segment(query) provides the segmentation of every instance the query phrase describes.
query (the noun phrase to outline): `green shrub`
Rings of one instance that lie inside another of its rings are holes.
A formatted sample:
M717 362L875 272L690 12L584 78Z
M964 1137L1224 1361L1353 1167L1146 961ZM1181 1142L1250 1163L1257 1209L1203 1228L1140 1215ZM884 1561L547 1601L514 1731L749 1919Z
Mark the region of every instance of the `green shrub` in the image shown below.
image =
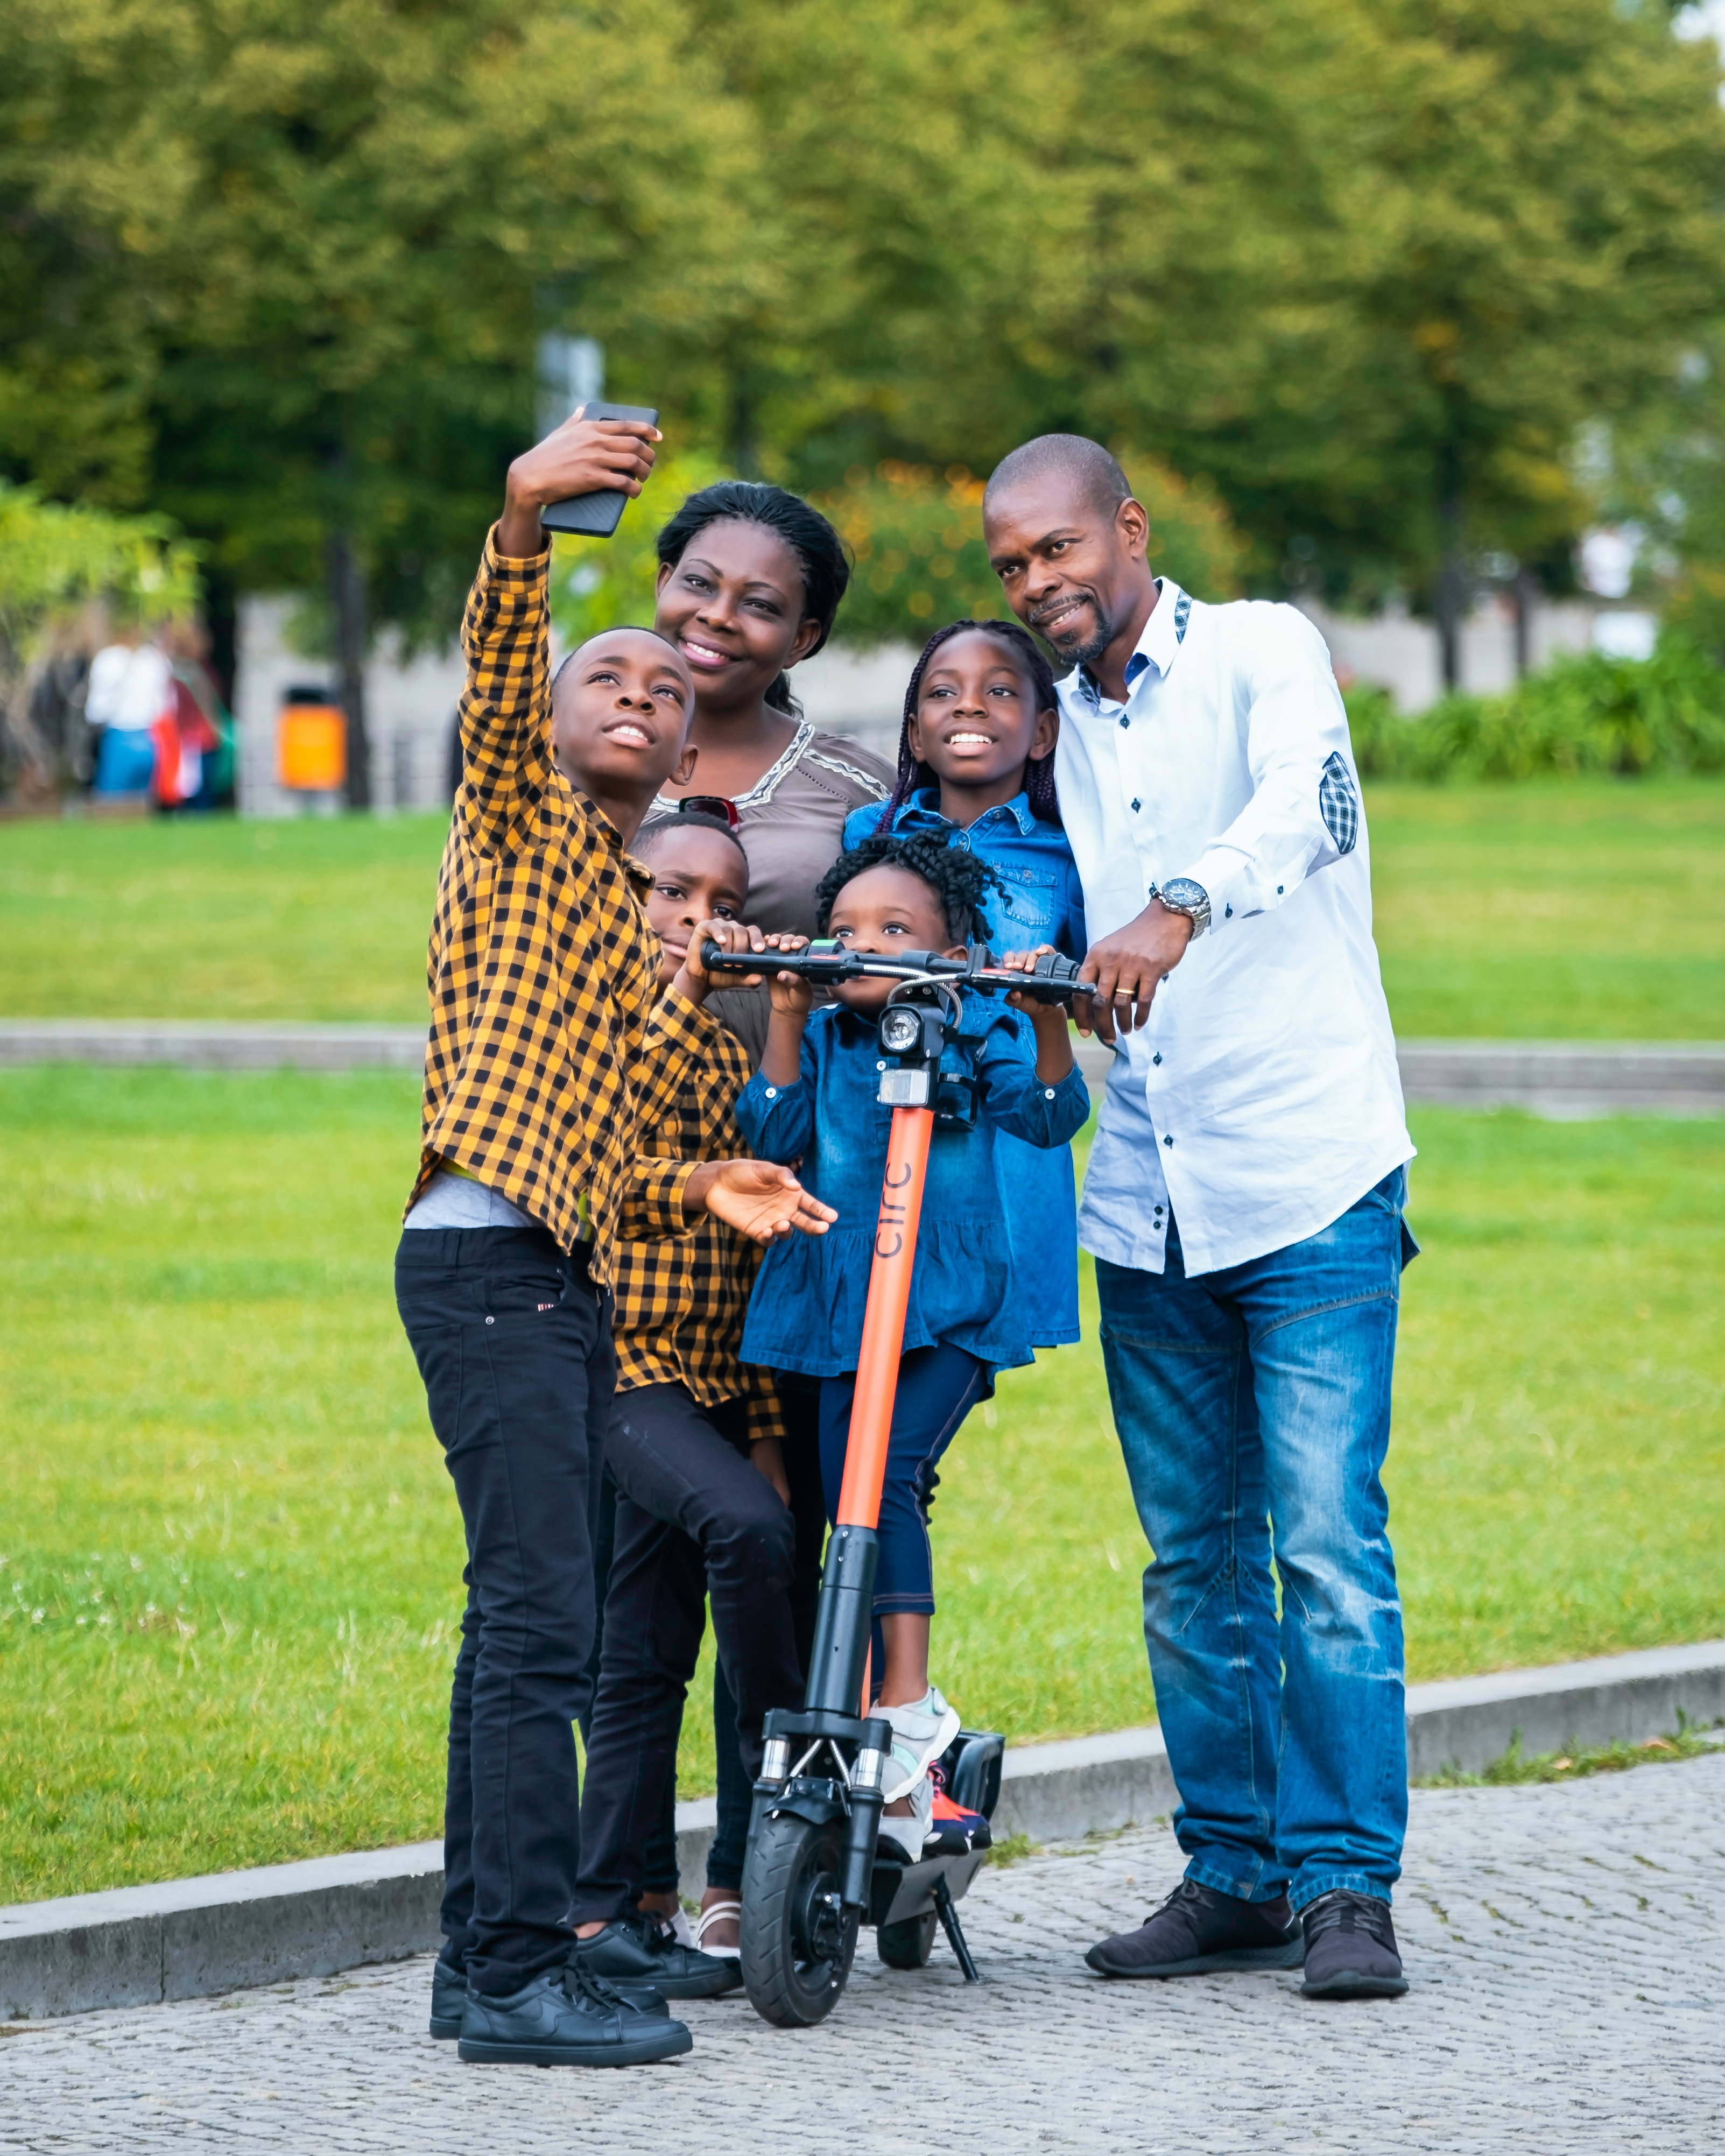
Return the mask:
M1359 685L1345 695L1356 760L1364 777L1435 783L1449 778L1508 779L1586 773L1632 776L1656 773L1716 773L1725 768L1725 671L1681 631L1667 630L1651 659L1640 662L1593 653L1563 658L1503 696L1485 697L1452 692L1414 719L1401 718L1382 689Z

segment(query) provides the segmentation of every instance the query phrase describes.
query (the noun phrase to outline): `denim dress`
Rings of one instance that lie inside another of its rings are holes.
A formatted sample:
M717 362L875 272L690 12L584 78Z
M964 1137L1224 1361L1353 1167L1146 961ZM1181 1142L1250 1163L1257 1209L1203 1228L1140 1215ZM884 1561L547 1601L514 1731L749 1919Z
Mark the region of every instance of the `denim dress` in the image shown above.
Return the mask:
M1088 948L1081 881L1063 829L1032 815L1026 793L986 811L966 829L939 813L937 788L922 788L898 808L891 822L890 836L933 835L975 854L1001 876L1006 894L990 891L985 909L988 941L997 953L1050 942L1067 957L1081 959ZM1076 1199L1070 1148L1042 1152L1003 1133L994 1155L1009 1225L1022 1266L1045 1282L1034 1315L1033 1345L1040 1348L1074 1343L1080 1338L1076 1257ZM847 818L843 834L846 849L879 834L883 810L866 804ZM1060 1253L1058 1265L1045 1265L1050 1251Z
M743 1360L818 1378L857 1369L892 1111L875 1100L881 1061L874 1022L835 1005L814 1010L803 1034L798 1082L777 1088L758 1071L736 1102L735 1118L757 1158L798 1167L802 1183L839 1215L823 1236L793 1235L768 1247L752 1296L740 1353ZM997 1368L1032 1361L1049 1253L1045 1247L1034 1270L1014 1260L993 1154L1007 1134L1029 1147L1064 1148L1089 1116L1088 1092L1076 1068L1057 1086L1036 1079L1034 1035L1028 1021L993 997L965 992L965 1037L976 1045L975 1060L949 1046L942 1067L955 1073L973 1068L978 1082L978 1116L974 1128L933 1131L904 1337L905 1352L944 1342Z

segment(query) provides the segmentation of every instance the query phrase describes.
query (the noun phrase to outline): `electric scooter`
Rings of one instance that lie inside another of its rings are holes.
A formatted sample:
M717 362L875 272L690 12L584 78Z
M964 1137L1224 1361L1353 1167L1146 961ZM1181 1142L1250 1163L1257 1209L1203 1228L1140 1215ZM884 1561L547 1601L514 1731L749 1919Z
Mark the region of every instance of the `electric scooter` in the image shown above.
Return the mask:
M943 1051L961 1040L961 983L1064 1002L1092 993L1071 959L1045 953L1031 973L1001 968L985 946L972 946L963 959L911 951L885 957L819 941L797 954L727 953L709 941L702 961L712 971L790 973L822 986L869 977L896 981L877 1023L881 1075L877 1100L893 1109L840 1498L826 1552L803 1708L767 1715L762 1772L755 1789L742 1888L741 1966L748 1999L766 2020L782 2025L814 2025L833 2011L846 1985L861 1924L875 1927L880 1959L894 1968L920 1968L929 1961L938 1922L968 1982L981 1981L955 1907L986 1859L988 1826L956 1838L965 1845L911 1861L895 1840L879 1841L882 1784L892 1744L891 1724L870 1714L863 1690L870 1640L879 1512L930 1144L937 1124L970 1128L977 1115L976 1078L941 1070ZM999 1732L961 1730L937 1766L954 1805L988 1822L998 1802L1005 1742Z

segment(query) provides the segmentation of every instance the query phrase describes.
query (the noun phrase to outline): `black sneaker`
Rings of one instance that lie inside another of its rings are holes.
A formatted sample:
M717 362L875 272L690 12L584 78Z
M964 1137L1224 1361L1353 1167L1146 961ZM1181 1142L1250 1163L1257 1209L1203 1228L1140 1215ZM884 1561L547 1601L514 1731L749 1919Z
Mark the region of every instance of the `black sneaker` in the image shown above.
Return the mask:
M584 1968L611 1986L650 1986L665 1999L685 1999L713 1997L737 1988L742 1980L737 1958L709 1954L680 1943L649 1914L635 1912L608 1922L599 1933L576 1943L573 1957Z
M434 2039L451 2041L459 2037L463 2016L469 1994L466 1977L439 1955L434 1965L429 2033Z
M1209 1889L1188 1877L1137 1930L1113 1936L1092 1948L1085 1958L1089 1968L1113 1978L1168 1978L1222 1970L1296 1968L1307 1951L1299 1922L1292 1915L1286 1898L1256 1903Z
M1305 1978L1301 1989L1306 1997L1338 1999L1400 1995L1408 1990L1387 1901L1340 1888L1316 1898L1301 1912L1306 1943Z
M684 2024L634 2007L572 1956L563 1966L536 1978L516 1994L495 1998L470 1990L461 2024L457 2055L465 2062L620 2066L680 2056L692 2049L692 2037Z
M429 2026L431 2036L442 2041L459 2039L469 1990L466 1978L439 1955L434 1965L431 2006ZM662 1994L649 1984L624 1981L611 1986L627 2004L642 2012L668 2019L669 2009Z

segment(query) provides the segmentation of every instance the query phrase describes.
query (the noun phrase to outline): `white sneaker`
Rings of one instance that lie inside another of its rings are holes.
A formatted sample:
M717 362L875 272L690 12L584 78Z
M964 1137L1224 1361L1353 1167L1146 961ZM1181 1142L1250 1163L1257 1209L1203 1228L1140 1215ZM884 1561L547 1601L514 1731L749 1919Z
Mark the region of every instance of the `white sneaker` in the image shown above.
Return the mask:
M960 1715L949 1706L937 1689L932 1686L920 1702L889 1707L875 1707L874 1713L889 1722L895 1732L891 1757L883 1777L883 1802L890 1803L908 1794L952 1742L962 1726Z
M911 1810L908 1815L881 1815L878 1840L895 1842L907 1864L919 1861L932 1825L933 1789L931 1778L925 1774L907 1792Z

